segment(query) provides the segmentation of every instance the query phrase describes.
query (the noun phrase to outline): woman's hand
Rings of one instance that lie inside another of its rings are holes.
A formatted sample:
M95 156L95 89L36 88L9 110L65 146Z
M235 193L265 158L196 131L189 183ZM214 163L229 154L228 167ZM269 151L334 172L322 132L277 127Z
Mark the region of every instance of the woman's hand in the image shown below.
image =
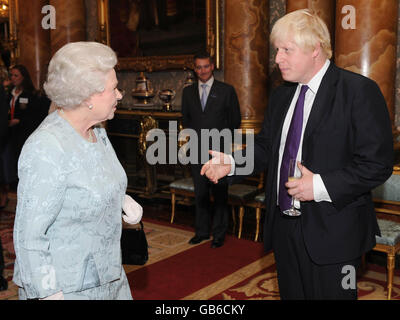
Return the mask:
M139 223L142 217L143 212L143 208L134 200L129 195L125 195L124 203L123 204L122 208L124 212L123 218L125 222L131 224L135 224Z

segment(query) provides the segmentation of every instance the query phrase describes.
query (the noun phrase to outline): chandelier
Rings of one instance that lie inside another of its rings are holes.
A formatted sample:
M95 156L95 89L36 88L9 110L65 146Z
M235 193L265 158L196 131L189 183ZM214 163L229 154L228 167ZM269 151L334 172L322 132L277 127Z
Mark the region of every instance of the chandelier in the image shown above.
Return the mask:
M8 0L0 0L0 18L8 18L9 14L9 5Z

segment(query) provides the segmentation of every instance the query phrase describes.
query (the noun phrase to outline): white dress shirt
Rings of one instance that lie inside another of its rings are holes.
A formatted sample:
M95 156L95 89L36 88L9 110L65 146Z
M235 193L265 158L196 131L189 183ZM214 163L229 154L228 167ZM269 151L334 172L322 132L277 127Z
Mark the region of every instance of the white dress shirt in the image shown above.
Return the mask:
M203 89L202 85L206 84L208 86L204 89L207 90L206 93L207 99L209 94L209 93L214 81L214 77L212 76L208 81L204 83L200 81L198 81L198 85L200 101L202 96L203 90Z
M315 98L323 77L325 74L330 64L330 60L326 60L324 65L310 81L306 84L299 83L289 108L283 125L279 151L278 173L277 178L277 184L279 187L280 172L280 168L288 132L291 121L300 92L301 85L307 85L309 88L306 93L305 97L303 119L302 132L297 157L296 156L297 161L302 161L302 149L304 132L310 115ZM322 180L319 174L313 174L313 185L314 201L318 202L323 201L331 201L330 197ZM295 207L300 209L300 204L298 200L295 200ZM279 194L279 188L277 188L278 192ZM278 195L276 199L279 199Z
M308 84L309 89L307 91L305 96L302 131L300 143L296 161L301 161L302 157L302 148L304 131L306 127L307 123L315 98L323 77L325 74L330 64L330 60L326 60L325 64L311 80ZM300 93L300 87L305 84L299 83L289 108L283 125L279 151L279 160L277 180L277 184L279 187L280 172L280 168L288 131L296 103ZM320 175L315 173L313 176L313 187L314 201L318 202L325 201L331 202L331 199L328 193ZM229 176L233 175L235 169L235 165L233 157L231 157L232 168ZM295 207L300 209L300 204L298 200L295 200ZM279 195L277 193L277 199L279 199ZM279 188L277 188L277 192L279 193Z

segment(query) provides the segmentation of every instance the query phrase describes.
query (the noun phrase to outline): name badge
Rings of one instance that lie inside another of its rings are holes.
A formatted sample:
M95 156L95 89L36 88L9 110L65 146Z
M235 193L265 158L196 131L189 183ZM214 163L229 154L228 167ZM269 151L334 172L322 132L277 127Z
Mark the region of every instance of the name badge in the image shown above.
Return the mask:
M24 98L22 96L19 100L20 103L23 104L28 104L29 103L29 99L28 98Z

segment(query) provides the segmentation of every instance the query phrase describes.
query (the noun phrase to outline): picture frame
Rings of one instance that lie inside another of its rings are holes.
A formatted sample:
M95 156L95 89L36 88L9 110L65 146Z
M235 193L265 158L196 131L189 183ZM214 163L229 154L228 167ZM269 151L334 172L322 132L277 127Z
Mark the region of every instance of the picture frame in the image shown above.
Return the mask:
M166 70L193 69L193 57L197 51L206 50L214 59L216 69L220 68L220 8L220 0L98 0L99 37L101 42L108 45L116 51L118 58L117 70L124 70L149 72Z
M9 54L9 60L10 58L9 64L13 65L17 63L19 56L19 50L20 46L19 42L17 29L18 23L18 10L19 0L8 0L8 16L4 16L0 18L1 26L3 30L1 34L3 50L6 50Z

